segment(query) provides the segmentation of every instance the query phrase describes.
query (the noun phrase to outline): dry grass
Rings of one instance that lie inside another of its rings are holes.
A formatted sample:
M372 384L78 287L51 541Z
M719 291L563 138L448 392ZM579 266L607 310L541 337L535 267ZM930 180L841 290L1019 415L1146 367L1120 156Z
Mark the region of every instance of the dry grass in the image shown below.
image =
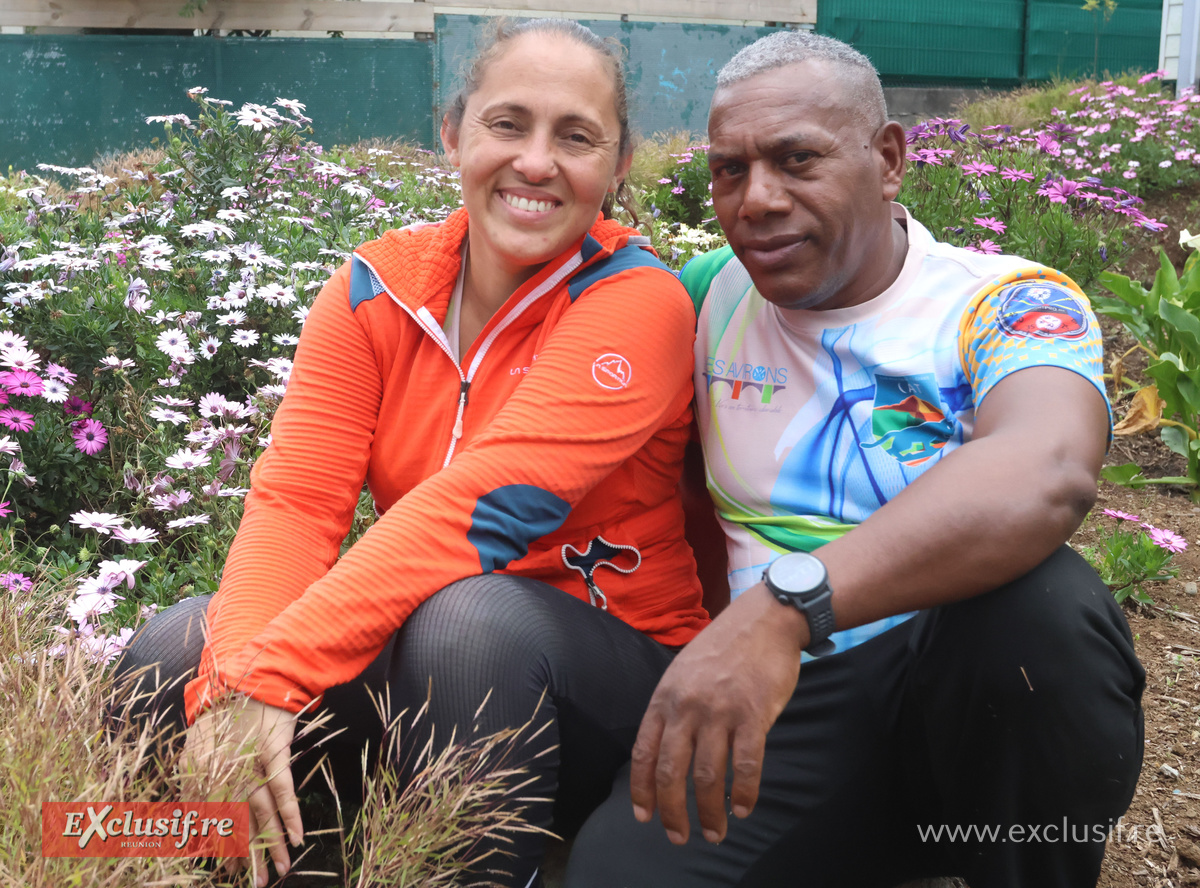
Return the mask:
M250 753L225 758L229 773L180 776L181 746L162 725L114 718L116 694L110 671L93 661L82 646L68 641L60 656L47 656L46 649L62 640L52 627L60 620L65 599L62 589L36 596L0 594L0 806L7 813L0 821L0 885L24 888L57 888L70 885L103 888L162 885L211 887L249 884L249 873L233 877L216 872L204 862L178 858L46 858L41 855L41 807L43 802L141 802L220 797L224 786L238 785L250 770ZM480 861L480 840L531 829L521 821L523 773L516 765L530 726L452 747L435 756L427 746L418 759L415 778L407 784L390 768L366 768L364 803L348 832L335 793L333 800L337 812L332 845L322 837L306 842L318 852L292 859L296 870L321 871L347 885L448 886L469 867L491 868L493 861Z
M148 802L172 797L174 760L154 755L164 731L156 725L107 724L106 714L112 701L112 683L105 671L97 667L80 645L68 643L61 657L46 656L55 614L60 614L64 602L57 595L35 600L4 595L0 600L0 744L0 804L7 813L0 823L0 885L51 888L66 885L84 885L99 888L154 884L197 885L212 884L207 873L185 858L46 858L41 856L41 804L48 801L111 802Z
M530 782L518 762L527 758L521 748L546 728L534 729L533 719L524 726L468 742L450 744L437 754L428 743L418 754L412 779L405 785L394 768L379 768L366 780L363 805L347 844L361 852L361 862L347 884L432 888L451 886L470 871L475 885L483 873L502 873L505 869L503 843L518 833L534 831L521 817L525 804L540 800L520 795ZM390 720L385 757L396 762L400 753L398 720Z
M1073 112L1082 107L1082 103L1071 92L1084 86L1093 87L1097 81L1084 80L1058 80L1045 84L1027 86L1007 91L992 93L981 99L965 104L957 112L959 118L970 125L977 133L987 126L1008 125L1017 131L1036 126L1050 120L1053 108ZM1128 74L1112 78L1115 82L1131 87L1136 86L1138 74Z

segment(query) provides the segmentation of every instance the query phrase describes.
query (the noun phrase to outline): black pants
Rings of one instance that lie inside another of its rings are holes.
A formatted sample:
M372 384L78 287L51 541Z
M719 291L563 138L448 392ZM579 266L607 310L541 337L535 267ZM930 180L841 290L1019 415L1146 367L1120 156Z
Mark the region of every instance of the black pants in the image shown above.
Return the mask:
M549 725L528 745L527 773L535 779L520 795L554 800L527 806L525 820L561 834L572 832L609 793L614 775L627 759L652 691L672 658L673 652L612 616L541 582L502 575L484 575L454 583L421 605L357 680L327 690L323 701L333 718L324 733L348 728L323 746L341 779L352 785L358 780L363 744L378 745L383 727L370 696L387 692L392 712L416 712L428 701L428 711L402 745L406 753L420 747L432 729L436 743L445 744L451 736L482 736L523 725L537 713L535 726ZM200 625L209 597L184 600L153 618L132 641L118 669L120 675L157 663L161 693L149 703L183 723L182 678L194 676L204 644ZM541 835L523 834L502 845L508 856L488 864L507 872L506 878L490 873L485 878L517 886L535 885L545 842ZM293 768L301 774L308 753Z
M1028 575L989 594L927 611L857 647L804 665L793 697L768 736L761 795L752 815L742 822L731 816L727 838L718 846L702 839L692 797L692 832L686 846L671 846L659 821L641 825L632 817L628 767L617 777L611 797L587 822L576 842L567 872L567 888L709 888L714 885L747 888L888 888L922 876L964 876L971 888L1095 885L1104 854L1104 833L1126 810L1134 792L1143 754L1142 694L1145 673L1134 654L1128 627L1111 594L1079 556L1065 546ZM939 828L996 827L995 838L925 832Z

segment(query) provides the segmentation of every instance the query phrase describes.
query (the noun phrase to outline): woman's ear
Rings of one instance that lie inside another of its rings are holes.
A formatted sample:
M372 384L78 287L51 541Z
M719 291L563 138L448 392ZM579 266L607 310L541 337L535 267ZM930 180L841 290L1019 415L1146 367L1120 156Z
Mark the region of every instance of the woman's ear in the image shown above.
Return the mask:
M451 123L450 115L446 113L441 124L440 135L449 163L455 168L459 167L460 159L458 147L458 138L459 134L458 127Z
M629 150L624 157L619 160L617 167L614 173L613 183L609 189L609 193L616 193L627 177L631 168L633 156L633 152Z

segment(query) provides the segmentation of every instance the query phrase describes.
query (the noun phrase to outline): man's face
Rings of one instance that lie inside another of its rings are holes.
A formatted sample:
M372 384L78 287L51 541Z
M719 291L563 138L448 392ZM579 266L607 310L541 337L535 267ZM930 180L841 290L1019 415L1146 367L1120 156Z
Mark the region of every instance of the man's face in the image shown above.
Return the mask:
M832 309L853 305L879 294L890 282L887 270L894 259L890 207L903 177L905 147L902 129L895 123L878 128L855 108L845 83L854 73L823 61L812 60L767 71L716 91L709 119L710 162L714 208L730 244L764 298L784 308Z

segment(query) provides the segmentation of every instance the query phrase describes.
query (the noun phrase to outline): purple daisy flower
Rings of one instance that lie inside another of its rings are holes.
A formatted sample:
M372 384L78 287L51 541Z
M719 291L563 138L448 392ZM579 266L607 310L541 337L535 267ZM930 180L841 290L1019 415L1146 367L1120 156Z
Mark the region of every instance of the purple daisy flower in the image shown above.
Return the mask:
M87 416L91 414L93 407L92 402L87 402L76 396L69 397L64 405L64 413L67 415L82 415Z
M0 411L0 423L10 429L17 431L30 431L35 425L34 417L30 414L10 407Z
M106 444L108 439L106 428L98 421L90 418L81 420L74 424L72 434L77 449L88 455L94 455L100 452Z

